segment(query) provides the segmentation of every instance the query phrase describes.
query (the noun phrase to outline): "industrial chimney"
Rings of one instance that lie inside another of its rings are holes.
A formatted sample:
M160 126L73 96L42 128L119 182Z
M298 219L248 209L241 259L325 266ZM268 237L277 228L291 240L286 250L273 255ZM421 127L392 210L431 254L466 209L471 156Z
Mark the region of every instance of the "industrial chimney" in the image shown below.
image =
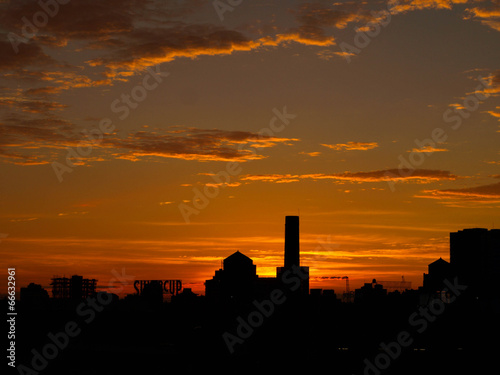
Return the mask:
M285 242L284 269L290 269L294 265L298 267L300 266L300 258L299 235L299 216L285 216Z

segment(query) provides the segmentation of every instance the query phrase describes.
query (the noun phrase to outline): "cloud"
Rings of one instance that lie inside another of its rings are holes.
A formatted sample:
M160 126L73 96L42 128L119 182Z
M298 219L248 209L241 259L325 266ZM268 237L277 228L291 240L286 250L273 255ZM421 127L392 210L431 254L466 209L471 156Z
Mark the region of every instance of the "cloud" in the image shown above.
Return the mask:
M47 164L54 160L60 152L68 147L77 147L84 138L82 135L77 133L74 124L66 120L54 116L50 114L34 117L31 113L27 115L17 113L5 116L0 124L0 157L6 162L21 165L34 165ZM38 111L35 115L39 115Z
M36 88L31 88L24 91L24 95L27 97L46 97L46 96L59 93L61 90L60 88L52 86L46 86L42 87Z
M446 152L450 150L443 148L438 148L431 146L424 146L426 147L418 148L414 148L407 152L416 153L425 153L442 152Z
M445 204L451 206L457 206L462 203L500 203L500 182L498 183L484 185L468 188L437 190L425 190L420 194L415 197L440 200Z
M163 63L182 57L194 58L204 55L227 55L237 51L249 51L260 46L260 43L249 39L239 32L208 24L196 25L179 24L173 27L150 29L146 28L136 29L124 36L125 46L114 50L106 56L89 60L88 64L92 66L103 66L107 68L107 77L114 77L129 73L134 73L142 70L146 67Z
M158 62L170 61L171 57L181 56L183 52L189 56L198 56L201 49L210 54L215 54L217 50L227 51L230 37L209 33L204 35L195 25L190 28L179 21L178 17L190 14L203 3L199 0L187 0L180 2L169 2L157 0L138 1L134 0L73 0L64 4L59 4L54 14L50 14L44 25L39 27L33 35L23 35L26 29L24 20L32 20L34 15L41 12L39 2L28 0L0 1L0 22L4 31L10 35L17 35L29 43L19 43L19 52L15 53L11 43L2 35L0 46L0 70L20 69L26 66L40 66L41 62L56 63L44 53L41 46L56 48L66 47L70 41L87 42L88 47L74 49L78 52L91 48L103 50L105 56L91 60L94 65L104 65L111 69L118 66L127 66L127 71L135 72L146 66L154 65ZM108 76L100 80L104 84L111 84ZM89 82L79 87L91 87ZM187 27L189 32L183 32ZM113 78L113 73L107 73Z
M294 42L307 45L322 47L335 45L335 41L334 37L325 35L321 29L317 27L302 27L298 28L292 29L284 33L266 37L260 38L256 47L265 46L278 46L290 42Z
M27 166L32 165L41 165L48 164L50 160L47 160L43 157L39 155L32 155L22 154L10 151L5 151L7 150L0 149L0 160L3 160L11 164Z
M0 33L0 56L3 56L0 60L0 71L16 69L27 66L46 66L55 62L52 58L47 55L37 43L31 43L23 44L16 55L11 44L11 43L7 41L7 36Z
M126 139L116 138L107 139L102 143L106 147L116 149L115 156L119 158L135 161L141 158L150 156L202 161L245 161L262 159L266 157L257 153L256 148L262 148L273 147L279 144L288 144L299 139L273 137L260 135L256 133L241 131L228 131L216 129L181 128L177 127L166 131L139 131L130 135Z
M410 11L429 9L452 9L453 5L458 4L465 4L470 0L400 0L393 3L395 3L392 9L392 12L397 13L404 13Z
M98 87L113 84L112 80L108 78L103 78L99 76L95 79L80 73L81 68L72 66L53 64L42 69L38 66L27 69L18 67L10 69L3 73L3 78L17 84L21 81L29 83L32 87L26 90L22 93L24 97L33 99L34 98L40 99L61 93L61 91L79 88ZM42 85L39 87L35 86Z
M477 3L482 3L481 6L475 6L465 9L463 17L466 20L471 19L480 21L484 25L489 27L497 31L500 31L500 5L497 1L471 0L398 0L391 9L392 14L404 13L412 11L431 9L443 9L452 10L454 5Z
M403 181L421 183L427 183L444 180L455 180L460 177L454 175L447 171L418 169L414 170L412 174L407 176L402 176L397 169L388 169L386 170L380 170L365 172L348 172L332 174L325 174L321 173L313 174L278 174L256 175L246 175L241 177L241 180L250 182L257 181L279 183L287 183L308 180L318 181L319 180L331 180L339 183L346 182L357 183L372 182Z
M493 110L487 111L485 112L496 118L500 121L500 111L497 110L500 110L500 106L497 106L495 111ZM500 130L497 130L497 132L500 132Z
M101 142L92 145L92 156L79 158L80 165L87 164L91 161L115 158L137 161L146 158L173 158L186 160L207 161L237 161L242 162L267 158L259 151L281 145L290 145L300 139L268 136L246 131L233 131L217 129L204 129L192 127L173 126L166 129L147 129L132 133L125 137L119 137L115 134L104 135ZM88 147L89 141L83 132L78 132L78 128L73 124L65 120L49 115L37 118L16 114L4 118L0 131L0 155L5 161L17 164L45 164L58 158L58 154L66 151L66 147ZM32 156L36 150L37 157ZM13 149L17 151L8 151Z
M342 3L337 2L332 4L332 7L326 7L322 2L308 3L302 3L296 11L292 12L296 14L296 19L304 25L320 27L333 27L339 29L343 29L350 23L366 19L368 13L362 8L363 3L351 1Z
M373 149L378 147L378 143L376 142L348 142L344 144L340 143L341 144L321 144L322 146L327 147L334 150L343 150L347 151L356 150L368 150Z
M496 118L499 118L499 122L500 120L500 112L491 111L487 111L487 113L488 113L492 116ZM496 106L498 107L495 108L500 109L500 107Z
M307 155L311 157L315 157L320 155L322 153L320 152L299 152L299 154L303 155Z
M57 110L61 110L67 106L54 101L36 100L29 100L23 99L19 97L0 97L0 106L6 107L12 109L18 109L23 112L30 113L43 114L47 114L51 111Z
M347 51L343 52L334 51L327 49L319 51L316 54L320 59L328 61L336 57L346 58L347 57L355 56L355 54L354 53L346 52Z
M342 3L338 2L331 3L328 7L324 2L300 3L297 8L290 11L295 17L298 26L290 28L283 33L279 33L276 37L268 37L260 40L266 45L278 45L282 43L291 41L307 45L322 47L336 45L335 38L333 34L333 30L344 29L351 23L372 20L373 16L364 7L365 3L350 1ZM322 59L328 60L335 56L345 57L345 52L330 52L326 49L317 54Z
M299 4L297 8L290 11L295 18L297 26L272 27L276 34L251 38L239 31L228 29L223 26L204 23L192 24L187 16L203 6L203 2L199 0L182 1L181 3L150 0L143 1L125 0L110 0L105 2L98 0L73 0L66 4L60 5L56 16L50 18L44 27L40 29L28 44L21 44L22 56L13 54L11 43L5 42L3 48L9 57L3 64L12 68L34 63L38 65L43 59L50 59L43 52L40 46L49 46L53 48L64 48L72 41L87 43L84 47L75 49L81 51L90 49L101 53L87 61L87 65L96 68L104 68L104 72L97 70L106 77L101 80L106 84L112 84L109 80L118 79L124 80L148 67L184 57L191 58L207 55L227 55L241 51L249 51L265 47L282 45L292 42L316 46L330 46L335 44L335 39L330 30L345 28L351 23L373 18L363 4L355 2L337 3L327 6L320 2ZM24 0L6 2L3 7L0 21L6 30L20 35L23 27L22 17L28 18L40 10L37 2ZM332 55L322 54L326 58L337 55L342 56L342 52L337 52Z
M97 0L72 0L64 4L60 4L55 14L49 18L44 26L40 27L36 35L37 39L49 36L57 38L60 42L70 39L76 39L105 38L117 34L131 31L133 27L133 13L135 2L137 5L134 10L139 11L146 6L132 0L108 0L104 2ZM32 21L34 15L42 10L37 1L21 0L8 1L2 12L0 20L4 26L21 35L23 24L23 16Z
M302 175L282 174L269 174L265 175L246 175L239 178L244 181L260 181L264 182L283 183L297 182L302 179Z
M486 6L478 6L466 9L466 12L468 12L464 18L467 19L475 19L479 20L482 24L487 26L497 31L500 31L500 4L491 2Z
M44 51L43 47L54 49L71 47L78 52L92 50L91 58L86 61L86 75L76 71L58 77L50 76L62 89L112 85L114 80L126 80L148 67L182 58L194 59L201 56L222 56L244 51L250 51L268 47L276 47L293 42L318 47L335 46L334 32L362 22L363 27L369 22L377 22L377 16L372 11L373 5L385 7L384 2L358 2L352 1L327 3L322 1L302 2L288 12L294 17L295 25L273 25L270 29L275 35L251 37L243 32L244 28L233 30L221 25L204 23L195 17L206 3L200 0L189 0L170 2L159 0L138 1L134 0L72 0L64 5L60 4L56 15L49 17L48 21L27 44L20 45L20 52L15 55L9 42L0 42L0 70L17 70L14 76L36 77L24 68L49 64L58 65ZM6 33L12 32L22 35L23 17L29 18L41 10L38 2L26 0L11 0L0 3L0 20ZM465 3L467 0L400 0L393 13L432 8L439 9L449 9L455 4ZM496 10L476 7L469 9L470 16L493 22ZM347 52L331 52L324 50L318 52L319 58L328 60L337 56L344 57L351 55ZM99 75L98 79L91 74Z
M500 92L500 70L496 70L485 77L483 77L483 84L484 88L476 90L470 94L474 94L480 98L484 97L488 98L490 96L497 96Z
M63 139L67 140L69 136L69 132L73 131L73 125L68 121L53 117L39 118L20 117L19 116L5 118L0 130L1 139L0 146L29 146L33 148L35 143L41 145L59 141Z

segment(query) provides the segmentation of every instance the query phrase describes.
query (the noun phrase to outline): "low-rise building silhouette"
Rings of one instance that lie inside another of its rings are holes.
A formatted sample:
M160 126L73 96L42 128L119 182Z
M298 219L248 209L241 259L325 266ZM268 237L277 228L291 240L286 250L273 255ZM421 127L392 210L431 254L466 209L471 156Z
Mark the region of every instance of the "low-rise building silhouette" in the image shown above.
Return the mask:
M222 300L233 300L237 301L246 299L248 296L252 296L255 292L255 285L258 277L256 273L256 267L251 259L239 251L237 251L223 260L223 268L216 271L214 277L210 280L205 281L205 290L206 297Z
M364 304L369 303L369 304L381 302L387 295L387 291L382 284L377 283L376 279L373 279L371 283L366 283L360 288L355 290L354 302Z
M21 302L25 303L31 306L41 306L48 302L49 298L49 294L40 284L31 283L26 287L22 287L20 290L20 298Z
M428 265L428 273L423 273L423 287L424 291L431 293L439 292L445 287L444 280L450 280L453 276L453 271L450 263L441 258L433 262Z

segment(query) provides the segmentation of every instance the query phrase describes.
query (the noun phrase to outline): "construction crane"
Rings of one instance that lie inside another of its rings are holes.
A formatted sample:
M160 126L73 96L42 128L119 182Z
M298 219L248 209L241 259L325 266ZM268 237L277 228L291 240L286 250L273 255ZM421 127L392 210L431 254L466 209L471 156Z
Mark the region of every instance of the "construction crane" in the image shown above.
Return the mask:
M349 285L349 277L347 276L331 276L330 279L345 279L346 281L346 288L344 293L343 294L343 302L349 303L352 302L352 298L353 294L350 290Z
M387 280L378 282L383 285L383 286L388 292L392 292L396 291L403 292L406 290L410 290L411 288L411 282L405 280L404 276L402 276L402 281L389 281Z

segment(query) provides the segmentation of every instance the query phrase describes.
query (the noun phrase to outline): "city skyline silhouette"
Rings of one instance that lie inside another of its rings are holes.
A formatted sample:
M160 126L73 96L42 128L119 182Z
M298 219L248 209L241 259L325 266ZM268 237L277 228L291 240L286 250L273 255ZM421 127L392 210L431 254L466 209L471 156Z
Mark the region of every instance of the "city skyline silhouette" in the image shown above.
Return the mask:
M432 363L437 374L449 367L462 370L476 359L479 352L492 349L489 343L476 341L484 334L476 331L478 320L497 328L500 311L500 299L496 285L490 283L499 266L500 230L473 228L450 233L450 263L440 258L428 265L428 273L423 273L423 287L409 289L410 283L389 284L390 291L374 279L354 291L351 299L338 298L333 289L309 289L309 268L300 261L300 241L299 216L285 216L283 266L276 268L276 278L258 276L253 260L238 251L226 257L212 279L207 279L205 296L196 295L190 288L182 288L182 281L134 280L138 292L121 299L115 293L98 292L97 280L74 275L70 278L53 277L51 295L40 285L32 283L21 289L17 308L29 328L21 329L17 336L38 334L39 344L28 351L29 345L22 345L19 373L34 371L57 374L75 367L67 363L83 356L94 356L100 352L84 347L101 338L112 342L98 350L103 353L126 350L123 345L152 349L149 363L131 361L138 369L161 369L162 365L153 354L156 350L158 356L165 348L158 340L170 338L172 348L187 350L180 355L203 355L207 364L218 358L227 365L220 365L221 371L237 368L265 365L269 368L320 368L325 365L323 356L326 350L335 358L338 373L374 374L406 372L416 373ZM277 361L274 350L281 355L298 355L311 346L316 349L307 351L307 356L314 364ZM199 366L180 362L171 368L194 372ZM121 366L101 360L99 374ZM161 329L144 329L143 317ZM53 333L53 329L61 325L60 317L64 317L65 327L61 332ZM438 361L445 354L456 361L451 367L448 361ZM140 345L122 336L143 337ZM57 355L72 345L78 348L62 356ZM264 349L276 339L281 347ZM331 316L349 323L340 326ZM317 346L327 339L331 342L324 348ZM176 318L174 326L161 322ZM78 367L82 371L96 371L85 366ZM211 348L200 346L206 339ZM40 317L51 318L41 324ZM187 342L181 338L185 335L191 336ZM113 329L113 336L108 336L109 329ZM85 331L94 332L86 337Z

